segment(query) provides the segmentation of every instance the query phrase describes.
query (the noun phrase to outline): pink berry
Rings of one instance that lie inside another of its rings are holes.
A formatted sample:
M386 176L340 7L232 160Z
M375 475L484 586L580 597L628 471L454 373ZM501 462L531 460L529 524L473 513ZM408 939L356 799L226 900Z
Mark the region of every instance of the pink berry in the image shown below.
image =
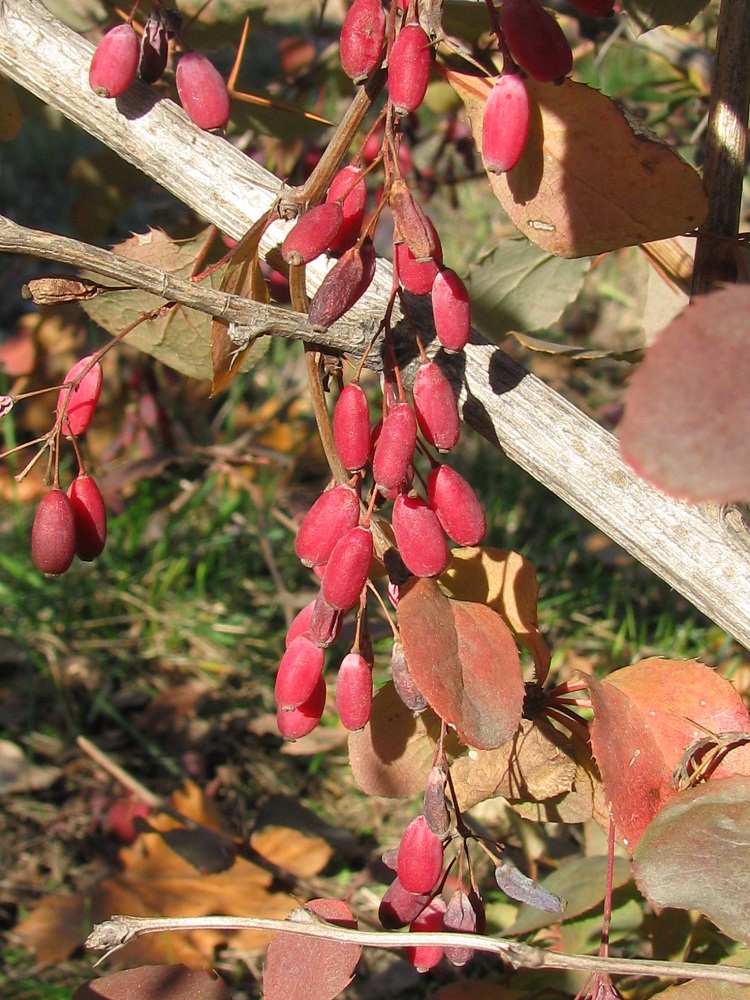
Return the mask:
M329 244L330 253L341 253L352 247L358 239L364 219L367 197L367 190L362 168L350 164L342 169L333 180L326 196L326 201L340 201L343 214L343 223L337 237Z
M373 556L373 545L372 534L369 528L358 526L344 533L334 548L326 565L321 587L321 592L330 605L340 610L347 610L357 602L368 578Z
M370 429L369 404L366 395L358 383L352 382L343 388L334 408L332 421L334 438L337 452L342 463L348 471L357 471L366 465L370 451Z
M443 869L443 842L429 828L423 815L418 815L407 827L402 836L398 851L397 872L400 883L407 891L417 894L432 892L439 880Z
M532 78L541 82L550 82L562 79L570 73L573 61L570 46L564 33L554 16L547 11L538 0L504 0L500 13L502 31L511 54L516 63Z
M47 576L57 576L67 571L72 563L75 553L76 536L74 511L70 501L61 489L52 489L40 500L33 522L31 536L31 552L34 565Z
M349 652L344 658L339 669L336 682L336 699L337 709L342 725L349 731L362 730L370 719L373 697L371 666L360 653Z
M85 473L78 476L68 488L67 495L73 508L76 540L75 549L77 557L84 561L92 561L100 555L105 546L107 534L107 518L105 504L98 486L92 477Z
M419 497L409 497L401 493L395 500L392 515L392 524L400 556L409 571L418 577L431 577L439 575L446 569L450 560L450 555L443 530L435 512L429 504Z
M417 426L416 416L410 405L405 402L394 405L384 419L375 445L372 463L372 470L376 488L385 493L390 490L399 488L407 475L409 466L416 446Z
M69 437L83 434L92 420L101 392L103 377L102 366L98 362L93 365L74 390L64 387L60 391L58 395L57 410L58 414L66 407L62 428L64 434ZM88 356L76 363L68 372L64 380L67 385L73 382L83 370L89 366L93 356Z
M326 563L342 534L359 523L360 503L357 491L346 485L338 485L325 491L315 502L303 519L295 543L295 552L304 565L313 566Z
M226 84L221 75L211 61L205 56L196 52L186 52L179 60L175 75L175 80L180 101L186 113L193 123L203 130L221 129L225 126L229 118L231 106Z
M295 264L309 263L325 251L337 237L343 225L343 211L340 203L328 201L314 207L301 216L284 240L281 251L283 259L288 263Z
M346 15L341 31L340 46L340 57L343 70L356 84L366 79L378 66L384 44L386 21L385 12L380 0L355 0Z
M470 337L471 329L470 305L468 292L463 282L455 272L449 268L440 268L435 277L431 290L433 316L436 334L440 343L447 351L456 352L463 350Z
M454 447L460 437L460 419L455 395L449 382L439 365L432 360L421 365L416 376L413 389L414 406L419 427L428 442L441 451L447 451Z
M323 673L325 654L324 650L315 645L306 635L299 635L286 649L279 666L275 683L275 694L277 705L282 711L292 710L307 702L314 692Z
M358 245L346 251L326 275L311 301L308 316L309 321L314 327L327 328L343 316L361 297L370 285L375 274L376 264L376 254L371 240L367 238Z
M291 741L299 739L313 731L317 726L322 716L325 705L326 695L326 687L324 679L321 674L313 693L307 701L291 711L284 711L277 707L277 724L283 738Z
M418 24L412 23L404 26L396 38L392 47L388 67L388 88L390 98L397 113L402 115L409 114L417 110L421 104L427 89L432 57L432 50L428 36Z
M502 173L513 169L519 161L523 153L529 132L530 114L529 96L525 82L518 73L509 73L500 77L493 86L487 99L482 125L482 156L486 170L496 173Z
M427 480L427 496L446 534L456 543L463 546L474 546L480 543L486 532L486 520L481 504L469 483L457 472L448 465L441 465L432 470Z
M140 55L140 45L138 35L131 24L125 23L116 26L106 33L95 50L89 70L89 85L98 96L105 98L117 98L127 90L136 76Z

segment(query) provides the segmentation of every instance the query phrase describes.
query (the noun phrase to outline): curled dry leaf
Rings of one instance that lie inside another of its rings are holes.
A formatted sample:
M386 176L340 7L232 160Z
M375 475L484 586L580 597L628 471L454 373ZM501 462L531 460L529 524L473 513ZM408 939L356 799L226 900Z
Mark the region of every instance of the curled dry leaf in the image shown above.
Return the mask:
M414 579L402 589L399 601L399 628L409 669L417 686L434 710L445 722L454 727L461 740L469 746L479 749L493 749L511 740L520 724L525 691L518 651L512 634L500 615L485 604L453 601L446 597L434 579Z
M487 174L494 193L518 230L543 249L562 257L580 257L677 235L700 225L707 212L707 200L699 174L643 126L630 120L610 98L586 85L566 79L559 87L526 80L531 106L530 130L524 151L517 165L506 174ZM477 148L482 146L482 119L490 85L489 80L447 70L446 77L467 107Z

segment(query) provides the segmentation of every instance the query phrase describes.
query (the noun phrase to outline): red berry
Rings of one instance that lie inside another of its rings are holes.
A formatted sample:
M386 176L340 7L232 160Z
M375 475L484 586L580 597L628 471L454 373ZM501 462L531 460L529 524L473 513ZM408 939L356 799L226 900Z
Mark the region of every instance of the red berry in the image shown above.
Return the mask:
M476 933L477 929L477 916L469 898L463 888L459 888L453 893L443 916L443 930L454 932ZM445 957L453 964L457 966L465 965L474 955L474 949L457 947L445 948Z
M463 350L471 334L471 322L469 296L466 287L455 271L448 268L441 268L436 275L431 290L433 316L436 334L440 343L446 350L457 352Z
M411 924L409 930L415 932L441 931L446 907L442 899L438 897L431 900L428 905ZM443 956L444 950L441 946L433 945L422 945L415 947L410 947L405 950L406 957L417 970L421 973L427 972L439 963Z
M530 114L529 94L523 78L518 73L509 73L500 77L493 86L486 101L482 127L482 156L486 170L496 173L502 173L513 169L519 161L523 153L529 132Z
M415 713L422 712L428 707L428 703L415 684L409 669L403 650L403 644L399 641L394 641L391 658L391 671L395 690L403 704L411 711Z
M358 493L347 485L338 485L325 491L315 502L303 519L295 543L295 552L304 565L313 566L326 563L342 534L359 523L360 503Z
M340 47L340 57L343 70L356 84L366 79L376 68L380 61L385 35L386 19L381 0L355 0L346 16L341 30Z
M47 576L57 576L67 571L72 563L75 553L75 519L72 505L66 494L59 489L51 489L40 501L33 522L31 536L31 552L34 565Z
M303 607L294 618L286 634L285 641L285 648L289 648L294 639L308 631L316 602L313 600Z
M276 677L275 686L275 694L277 705L282 711L288 711L296 708L308 701L316 689L324 668L325 652L304 635L299 635L288 647L281 660Z
M343 211L340 203L327 201L314 207L301 216L283 241L281 252L283 258L287 263L296 264L308 263L324 252L337 237L343 225Z
M421 365L416 376L413 389L414 406L419 427L428 442L441 451L449 451L457 442L460 435L460 421L456 398L450 383L436 362L431 361Z
M76 538L75 549L77 557L84 561L91 561L99 556L105 547L107 532L107 518L105 504L98 486L92 477L85 473L78 476L69 486L67 494L72 506L75 520L75 534Z
M379 908L378 915L383 928L387 930L393 930L407 926L420 914L430 900L429 894L416 894L406 891L397 876L387 889L382 898Z
M66 406L65 416L62 423L63 433L67 436L78 436L85 432L93 417L101 392L103 377L101 366L97 361L83 378L74 391L64 387L59 392L57 406L58 415ZM63 381L69 385L90 363L93 356L87 356L75 364L68 372Z
M443 529L432 507L420 497L409 497L403 493L395 499L392 516L392 525L400 556L409 571L418 577L430 577L439 575L446 569L450 561L450 556Z
M375 274L376 262L376 254L371 240L367 238L358 245L346 251L327 274L315 294L310 304L308 316L310 322L314 327L327 328L343 316L361 297L369 286Z
M600 17L609 15L613 12L614 4L614 0L568 0L571 6L584 15L591 17Z
M362 730L370 719L373 697L371 666L360 653L349 652L344 658L338 672L336 684L336 701L338 713L342 724L349 731Z
M315 645L325 649L333 643L340 635L342 623L342 614L340 610L331 606L320 591L314 603L308 633L309 638Z
M408 891L416 894L429 893L436 887L443 870L443 856L444 852L442 840L431 831L423 815L418 815L408 826L404 832L399 847L397 865L397 875L403 887Z
M399 488L407 475L409 466L416 446L417 424L414 412L409 404L405 402L394 405L384 419L375 445L372 463L372 470L376 488L385 493L390 490Z
M463 546L474 546L480 543L486 532L486 520L481 504L469 483L457 472L449 466L441 465L431 471L427 484L427 493L429 501L447 535L456 543Z
M343 388L334 408L332 420L334 439L338 455L345 468L350 471L357 471L366 465L370 451L370 429L369 404L366 395L358 383L352 382Z
M120 24L108 31L99 43L94 53L89 70L89 85L99 97L114 98L121 96L129 87L136 76L140 55L140 45L138 35L131 24Z
M175 80L180 101L188 117L201 129L210 130L223 128L229 119L230 111L230 100L226 85L221 75L211 61L205 56L196 52L187 52L180 59L177 65Z
M138 818L147 818L151 808L144 802L136 799L129 795L118 798L114 801L107 812L106 823L109 832L126 844L131 844L136 840L138 833L135 827L134 820Z
M501 9L501 26L504 37L514 61L531 77L541 82L550 82L564 78L571 71L573 61L570 46L562 29L555 18L536 0L504 0Z
M416 258L406 242L396 243L394 249L394 267L402 287L407 291L415 295L426 295L431 291L442 261L442 249L439 238L431 221L426 215L426 222L431 229L434 236L435 251L431 259L421 261Z
M372 533L369 528L358 526L344 533L335 546L326 566L320 591L331 606L340 610L346 610L356 603L367 581L372 561L373 551Z
M428 36L419 25L412 23L404 26L396 38L392 47L388 65L388 88L390 98L397 113L403 115L416 111L421 104L427 90L432 57L432 50Z
M277 724L283 738L291 741L299 739L313 731L317 726L322 716L325 705L326 695L326 687L322 674L313 693L307 701L291 711L284 711L277 707Z
M349 165L341 170L333 180L326 196L326 201L340 201L343 213L343 223L337 237L329 244L330 253L341 253L353 246L358 239L364 218L367 196L367 191L363 170L359 166Z

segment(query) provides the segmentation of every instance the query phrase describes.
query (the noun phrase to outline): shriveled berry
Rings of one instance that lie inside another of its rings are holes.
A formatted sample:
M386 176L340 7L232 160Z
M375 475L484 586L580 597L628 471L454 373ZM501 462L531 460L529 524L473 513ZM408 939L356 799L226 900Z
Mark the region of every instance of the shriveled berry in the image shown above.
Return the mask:
M412 23L404 26L395 40L391 50L388 67L388 84L389 96L397 113L402 115L411 113L417 110L421 104L427 89L432 57L432 51L428 36L418 24Z
M385 493L390 490L399 488L406 476L416 446L417 428L416 416L410 405L404 401L392 407L384 419L375 445L372 463L372 470L376 488Z
M467 894L462 887L453 893L443 916L443 930L454 932L475 933L477 929L477 916ZM474 956L474 949L453 946L445 948L445 956L454 966L463 966Z
M350 163L335 176L326 195L326 201L337 201L341 204L343 215L342 226L336 238L332 240L328 248L331 253L343 253L357 242L364 218L367 198L367 191L363 169Z
M409 670L401 642L397 640L393 644L391 659L391 671L395 690L404 705L411 711L417 713L423 712L428 707L428 703L417 687Z
M308 316L310 322L314 327L327 328L343 316L361 297L369 286L375 274L376 262L376 254L371 240L367 238L358 245L347 250L326 275L311 301Z
M568 0L571 6L579 12L590 17L601 17L611 15L614 8L614 4L613 0Z
M371 530L360 525L344 533L337 543L326 565L321 587L322 594L331 606L345 611L356 603L367 581L372 561L373 551L373 542Z
M460 437L460 419L455 395L449 382L439 365L432 360L421 365L416 376L413 389L414 406L419 427L428 442L441 451L447 451L454 447Z
M437 897L432 899L425 909L412 922L409 929L413 932L426 932L442 930L443 918L446 909L446 905L441 898ZM409 962L421 973L427 972L438 964L442 958L444 953L443 947L435 945L421 945L414 947L410 947L405 950L405 955Z
M310 640L323 649L328 648L340 635L342 623L342 614L340 610L331 606L320 591L314 603L308 633Z
M448 351L457 352L464 349L471 333L471 321L469 295L465 285L456 272L449 268L441 267L436 275L431 289L432 307L436 335L442 347Z
M508 73L500 77L494 84L486 101L482 127L482 155L485 167L490 172L501 173L511 170L517 165L523 153L528 136L530 120L530 105L528 91L524 80L518 73Z
M99 556L105 547L107 532L107 520L106 509L102 495L93 477L85 473L78 476L70 485L67 492L74 513L76 542L75 549L77 557L84 561L91 561Z
M370 429L369 406L366 394L358 383L352 382L343 388L334 408L332 421L334 438L337 452L345 468L350 471L357 471L366 465L370 451Z
M423 812L429 828L438 836L442 838L447 834L450 827L450 816L447 806L445 793L447 782L447 777L443 768L436 764L429 773L425 788Z
M371 666L360 653L350 652L344 658L339 669L336 682L336 701L337 709L342 725L349 731L362 730L370 719L373 697Z
M342 534L358 524L360 511L359 496L354 489L345 484L336 486L325 491L315 502L304 517L295 542L295 552L304 565L313 566L326 563Z
M432 470L427 480L427 491L428 499L447 535L456 543L463 546L474 546L480 543L486 532L486 520L481 504L469 483L457 472L449 466L441 465Z
M89 81L91 89L99 96L105 98L115 98L121 96L129 87L135 78L137 72L140 55L140 45L137 33L131 24L125 23L116 26L106 33L95 49L89 72Z
M383 896L379 907L378 914L382 927L387 930L395 930L409 925L424 909L430 899L429 893L417 894L406 891L397 876L387 889Z
M336 201L319 204L301 216L283 241L281 253L283 258L287 263L296 264L308 263L324 252L337 237L343 224L343 211L341 205Z
M139 75L144 82L151 84L157 82L163 74L167 65L169 45L169 36L168 24L158 9L154 8L147 19L141 38L140 48Z
M322 674L313 693L307 701L291 711L284 711L277 707L277 723L280 733L284 739L293 741L299 739L313 731L317 726L322 716L325 705L326 695L326 686Z
M396 243L394 247L394 269L403 288L414 295L427 295L431 290L443 259L441 243L430 219L425 216L428 226L432 228L435 240L435 251L429 260L418 261L405 242Z
M79 436L87 429L93 417L101 392L103 377L102 366L98 362L93 365L74 390L64 387L58 393L57 410L58 415L66 407L62 425L63 433L67 436ZM68 385L73 382L85 368L89 366L93 356L88 356L76 363L68 372L63 381Z
M57 576L67 571L72 563L75 553L76 536L75 531L75 519L72 505L66 494L61 489L51 489L41 500L36 510L31 533L31 552L34 565L47 576Z
M437 576L446 569L450 560L450 556L444 532L435 512L427 502L419 497L411 497L401 494L395 499L392 516L392 524L400 556L409 571L418 577L430 577Z
M275 694L277 705L282 711L290 711L307 702L314 692L323 673L325 654L324 650L315 645L306 635L299 635L287 648L281 660L276 677L275 686Z
M342 28L340 40L340 57L343 70L356 84L366 79L376 68L379 64L384 42L386 22L385 12L380 0L355 0L346 15Z
M403 179L398 179L393 182L389 196L389 203L399 239L406 244L417 262L423 262L432 258L440 251L439 240L434 226L414 197Z
M186 52L179 60L175 75L175 80L180 101L186 113L193 123L203 130L221 129L225 126L229 118L231 106L226 84L220 73L207 57L197 52Z
M536 0L504 0L500 12L502 32L514 61L531 77L541 82L550 82L562 79L570 73L573 61L570 46L562 29L555 18Z
M406 828L400 842L397 864L397 875L402 886L408 891L416 894L429 893L436 887L443 870L444 850L442 840L431 831L423 815L418 815Z

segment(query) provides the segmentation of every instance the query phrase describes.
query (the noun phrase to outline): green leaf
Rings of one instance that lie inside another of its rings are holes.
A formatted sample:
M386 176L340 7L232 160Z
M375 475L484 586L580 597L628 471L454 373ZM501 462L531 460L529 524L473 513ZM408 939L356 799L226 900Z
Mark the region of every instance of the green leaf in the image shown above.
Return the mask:
M489 337L496 340L513 330L533 331L547 329L558 320L564 310L578 295L591 262L591 257L567 259L545 252L524 238L506 240L481 258L468 272L466 283L471 297L472 318L476 326Z
M622 6L624 11L640 32L648 31L658 25L676 26L686 24L708 5L709 0L622 0Z

